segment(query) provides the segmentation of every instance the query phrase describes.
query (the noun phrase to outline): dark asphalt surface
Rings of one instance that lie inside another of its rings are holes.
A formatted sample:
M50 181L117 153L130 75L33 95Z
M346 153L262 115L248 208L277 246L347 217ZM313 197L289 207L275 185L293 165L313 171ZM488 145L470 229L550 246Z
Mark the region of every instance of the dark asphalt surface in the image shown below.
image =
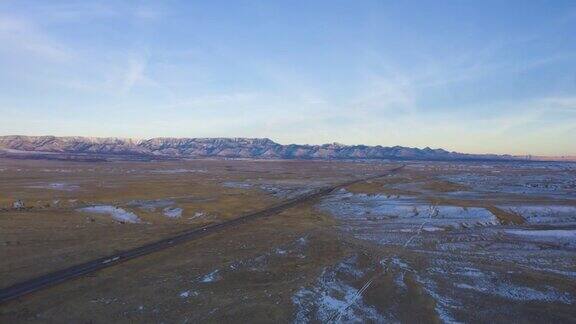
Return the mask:
M320 189L312 193L291 199L263 210L244 215L232 220L186 231L176 236L151 243L132 249L50 273L33 279L18 283L6 288L0 289L0 304L57 284L136 258L180 244L194 240L213 233L251 221L255 219L275 215L295 206L320 198L338 189L357 183L373 179L382 177L395 172L403 168L405 165L389 170L383 174L355 180L344 183L331 187Z

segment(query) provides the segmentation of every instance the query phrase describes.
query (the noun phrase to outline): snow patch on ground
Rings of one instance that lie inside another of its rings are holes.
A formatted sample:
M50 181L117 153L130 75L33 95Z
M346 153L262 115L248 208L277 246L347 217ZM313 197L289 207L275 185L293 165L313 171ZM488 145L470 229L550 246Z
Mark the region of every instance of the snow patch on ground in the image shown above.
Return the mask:
M438 288L436 283L430 279L416 276L416 280L420 283L426 292L434 299L436 303L435 310L438 316L443 323L461 323L454 319L450 309L457 309L463 307L460 303L450 298L443 295L438 292Z
M301 237L285 245L275 247L270 251L261 255L251 258L237 261L229 265L229 269L233 271L243 269L250 271L254 271L258 272L266 270L269 262L275 258L285 258L289 257L302 259L306 258L306 250L308 243L308 237Z
M204 212L195 212L193 216L189 218L192 219L198 218L202 218L208 215Z
M186 298L198 296L200 294L197 291L188 290L181 292L179 295L181 298L186 299Z
M363 276L365 272L356 267L355 260L353 257L333 267L325 269L312 287L303 287L292 296L292 301L296 308L296 312L294 323L324 322L325 323L347 323L386 322L390 320L379 313L375 307L366 304L363 300L357 289L344 279L349 278L357 279Z
M323 199L319 205L319 209L335 216L340 222L340 228L360 239L369 240L384 244L405 244L408 239L411 245L413 240L417 242L425 235L433 235L433 233L447 229L457 229L490 226L500 224L496 216L484 208L474 207L463 207L444 205L433 205L414 198L380 195L356 194L341 190Z
M71 184L58 182L59 183L52 183L40 185L31 186L31 188L44 189L56 190L65 191L72 191L77 190L81 187L80 186Z
M506 232L510 234L517 235L526 236L545 237L549 238L572 239L576 239L576 230L507 230Z
M551 205L547 206L542 205L532 206L525 205L523 206L499 206L497 207L508 212L514 213L519 215L526 219L527 223L534 224L572 223L576 223L576 207L572 206Z
M243 189L248 189L252 188L253 185L249 183L243 182L227 181L222 183L223 186L228 188Z
M101 214L106 214L110 215L114 219L121 222L132 223L139 223L140 221L139 217L135 214L118 207L107 205L98 205L100 206L95 206L80 208L79 211L83 212Z
M536 195L562 195L576 192L576 180L571 172L552 172L545 174L529 174L518 172L508 172L505 174L498 172L496 174L476 173L461 173L439 177L441 179L472 187L479 191L517 194Z
M412 268L403 260L397 257L390 258L385 258L380 262L383 267L388 271L397 272L394 278L394 282L400 289L406 290L407 286L404 281L404 279L406 272L414 272Z
M163 209L163 213L166 217L173 218L180 218L182 215L183 210L182 208L174 207L167 207Z
M504 232L513 236L519 237L529 242L541 242L553 244L562 245L568 247L576 247L576 229L559 229L537 230L517 229L519 230L507 230Z
M553 302L558 302L568 304L573 304L573 299L570 294L559 292L551 288L548 288L542 291L527 287L519 286L504 282L496 284L486 281L482 281L471 285L463 283L457 284L456 286L463 289L468 289L499 296L506 299L520 301L541 301L550 303Z
M205 275L201 278L200 277L200 282L204 283L208 283L215 282L221 279L221 277L218 269L215 270Z
M153 200L135 200L128 202L127 206L131 207L135 207L145 211L154 212L159 208L166 208L172 206L174 203L174 201L167 199L157 199Z
M342 190L337 193L325 198L320 205L320 208L329 212L342 219L352 218L356 219L379 220L389 223L422 224L422 220L428 220L429 225L459 227L469 227L477 225L499 225L498 219L490 212L484 208L474 207L464 207L441 205L434 205L422 202L415 199L404 197L397 198L383 195L353 194Z
M440 278L446 278L446 276L451 276L454 287L462 289L471 290L487 294L494 295L510 300L519 301L540 301L550 303L556 302L568 304L572 304L574 300L573 296L566 292L561 292L548 286L540 287L528 287L515 284L506 279L503 275L495 272L484 272L466 263L462 262L439 259L435 261L435 266L429 269L429 273L440 276Z
M126 204L128 206L133 207L149 212L156 212L157 209L162 209L162 214L167 217L172 218L180 218L182 215L183 209L178 207L174 207L175 202L170 199L156 199L154 200L133 200Z

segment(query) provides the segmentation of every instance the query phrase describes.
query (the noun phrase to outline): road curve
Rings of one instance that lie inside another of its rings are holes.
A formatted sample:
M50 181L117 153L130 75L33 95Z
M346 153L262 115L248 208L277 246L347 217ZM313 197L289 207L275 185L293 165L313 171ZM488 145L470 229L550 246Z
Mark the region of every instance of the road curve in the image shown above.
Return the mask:
M18 283L6 288L0 289L0 304L57 284L139 257L180 244L200 238L207 235L212 234L227 228L237 226L255 219L275 215L293 207L324 196L338 189L357 183L385 176L398 171L406 165L388 170L386 173L342 183L334 186L320 189L309 194L288 200L263 210L247 214L239 217L232 220L193 229L184 232L176 236L151 243L145 245L108 256L73 266L22 282Z

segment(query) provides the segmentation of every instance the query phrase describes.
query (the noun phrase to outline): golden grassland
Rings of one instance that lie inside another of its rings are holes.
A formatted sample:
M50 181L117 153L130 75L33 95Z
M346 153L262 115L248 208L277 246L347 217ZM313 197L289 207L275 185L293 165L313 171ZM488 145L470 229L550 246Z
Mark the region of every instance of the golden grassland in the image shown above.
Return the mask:
M0 257L5 261L0 269L0 284L4 286L70 265L97 258L173 235L184 230L234 218L246 213L263 209L281 200L257 189L231 188L222 185L228 181L262 180L306 184L310 181L331 184L386 168L367 165L340 165L318 162L266 162L203 160L198 161L145 163L141 162L89 163L1 160L0 168L6 170L0 173L0 205L5 208L0 213L0 235L3 247L0 251ZM136 224L122 224L105 215L78 213L78 208L96 204L122 206L127 210L136 212L143 222ZM171 219L163 216L160 209L153 212L124 206L132 201L163 200L173 200L176 207L184 209L180 219ZM53 183L77 186L70 190L56 190L47 188ZM25 202L25 208L19 211L9 207L16 199Z

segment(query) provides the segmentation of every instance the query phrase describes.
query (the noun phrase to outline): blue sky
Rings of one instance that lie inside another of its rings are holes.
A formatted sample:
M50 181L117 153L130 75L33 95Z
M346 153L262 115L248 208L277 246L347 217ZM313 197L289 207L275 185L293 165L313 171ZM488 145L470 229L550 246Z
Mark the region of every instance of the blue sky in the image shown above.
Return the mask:
M568 1L254 1L52 1L0 0L0 134L112 136L117 137L268 137L283 144L340 142L346 144L429 146L465 152L558 155L576 155L576 1Z

